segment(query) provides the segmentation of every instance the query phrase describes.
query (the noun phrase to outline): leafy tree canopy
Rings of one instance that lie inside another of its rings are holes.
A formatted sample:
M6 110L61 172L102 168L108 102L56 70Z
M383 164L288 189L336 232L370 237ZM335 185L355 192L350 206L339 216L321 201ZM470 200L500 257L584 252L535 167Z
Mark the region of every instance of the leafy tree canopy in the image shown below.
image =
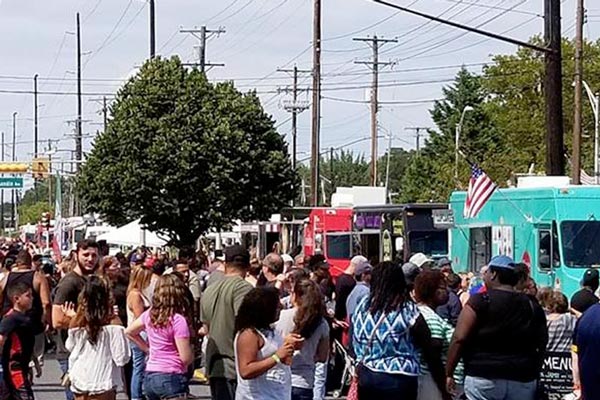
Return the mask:
M292 169L285 142L275 129L273 120L264 111L255 93L240 94L231 83L211 83L197 69L187 70L176 57L169 60L157 58L146 63L141 69L119 92L111 108L111 116L107 130L96 139L93 149L79 173L77 185L79 196L86 210L100 212L110 224L120 225L137 218L152 231L168 235L177 247L192 245L199 236L211 228L225 227L236 219L248 220L266 218L288 203L296 195L297 175Z

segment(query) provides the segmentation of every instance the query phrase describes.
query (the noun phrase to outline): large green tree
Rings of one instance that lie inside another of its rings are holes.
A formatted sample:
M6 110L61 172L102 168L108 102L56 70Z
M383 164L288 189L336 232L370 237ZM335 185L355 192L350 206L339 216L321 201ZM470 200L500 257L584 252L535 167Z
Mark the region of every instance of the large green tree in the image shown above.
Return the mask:
M135 77L131 78L119 92L111 108L111 117L106 132L100 135L78 176L78 193L87 211L99 211L111 224L119 225L137 218L152 231L168 235L173 245L180 247L192 245L199 236L211 228L224 228L234 220L264 219L290 201L296 194L298 178L292 168L286 144L275 128L273 119L264 112L256 93L241 94L232 83L211 83L197 69L187 70L176 57L169 60L157 58L146 63Z

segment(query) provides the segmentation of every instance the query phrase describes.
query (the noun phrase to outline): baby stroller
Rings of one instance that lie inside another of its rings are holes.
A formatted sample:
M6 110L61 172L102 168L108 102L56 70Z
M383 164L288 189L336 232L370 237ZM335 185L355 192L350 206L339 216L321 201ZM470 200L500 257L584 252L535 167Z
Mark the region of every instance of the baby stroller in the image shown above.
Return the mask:
M334 340L334 351L339 356L335 358L337 359L339 357L343 360L344 364L341 381L340 388L333 391L331 396L334 398L340 398L343 394L347 388L349 388L354 371L356 362L354 358L350 356L350 355L346 349L338 340Z

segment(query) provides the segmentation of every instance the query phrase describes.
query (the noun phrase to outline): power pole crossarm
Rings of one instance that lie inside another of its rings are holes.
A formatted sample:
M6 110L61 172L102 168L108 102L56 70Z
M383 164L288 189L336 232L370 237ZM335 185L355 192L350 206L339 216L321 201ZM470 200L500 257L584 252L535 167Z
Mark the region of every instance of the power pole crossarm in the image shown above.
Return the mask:
M298 78L300 73L309 74L313 71L305 70L299 70L296 66L292 69L277 69L280 72L292 73L293 81L293 86L291 90L292 97L292 101L284 104L284 109L292 114L292 166L294 170L296 169L297 157L297 116L310 107L308 101L302 102L298 102ZM286 89L282 89L281 91L289 92L290 90Z
M206 25L201 27L200 29L180 29L180 33L190 34L199 40L199 46L198 63L189 63L183 64L187 66L199 67L202 72L206 73L207 68L214 67L223 67L226 65L222 63L209 63L206 56L207 52L207 40L213 36L218 36L222 34L226 33L225 29L221 27L215 30L207 29Z
M365 42L369 44L373 51L373 56L371 61L357 61L354 63L367 65L372 69L373 75L371 94L371 159L370 182L371 186L377 186L377 181L378 133L378 119L377 115L379 110L378 98L379 80L379 68L395 64L391 62L379 62L379 51L380 47L388 43L396 43L398 39L388 39L378 38L376 35L371 38L355 38L352 40Z

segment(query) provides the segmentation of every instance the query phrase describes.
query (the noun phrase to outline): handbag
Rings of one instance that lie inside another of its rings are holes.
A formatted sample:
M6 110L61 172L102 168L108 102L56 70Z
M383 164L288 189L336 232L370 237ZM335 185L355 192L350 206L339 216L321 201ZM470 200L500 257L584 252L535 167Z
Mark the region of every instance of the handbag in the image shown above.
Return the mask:
M382 311L382 314L378 321L374 327L373 331L367 343L367 347L364 354L361 358L356 364L353 371L349 389L346 399L349 400L359 400L358 391L358 368L362 362L366 357L369 353L373 340L381 323L385 320L386 315Z

